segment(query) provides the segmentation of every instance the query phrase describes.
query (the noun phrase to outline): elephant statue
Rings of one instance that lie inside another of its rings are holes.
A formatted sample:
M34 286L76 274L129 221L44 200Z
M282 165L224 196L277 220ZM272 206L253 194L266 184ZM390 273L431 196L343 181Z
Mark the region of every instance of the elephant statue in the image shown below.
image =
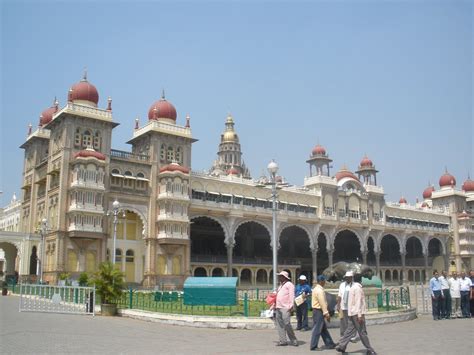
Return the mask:
M326 276L327 281L338 281L342 280L344 276L347 271L352 271L355 275L355 273L359 273L363 275L362 276L370 279L373 275L373 271L371 267L367 265L354 262L352 263L342 262L338 262L332 265L331 265L323 271L323 275Z

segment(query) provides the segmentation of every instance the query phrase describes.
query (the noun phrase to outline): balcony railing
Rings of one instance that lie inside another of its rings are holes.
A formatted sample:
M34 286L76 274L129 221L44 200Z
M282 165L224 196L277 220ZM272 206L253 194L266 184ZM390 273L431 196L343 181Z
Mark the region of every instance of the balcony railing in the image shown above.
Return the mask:
M148 162L149 161L149 157L148 155L132 153L133 152L128 152L119 150L111 149L110 154L111 158L117 158L125 160L131 160Z

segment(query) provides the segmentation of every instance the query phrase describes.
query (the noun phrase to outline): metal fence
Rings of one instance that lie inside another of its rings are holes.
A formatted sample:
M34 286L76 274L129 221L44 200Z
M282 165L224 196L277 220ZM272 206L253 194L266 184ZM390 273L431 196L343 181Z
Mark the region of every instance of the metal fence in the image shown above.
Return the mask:
M16 290L19 294L20 298L19 305L19 311L23 312L27 311L36 312L79 314L84 314L95 315L94 304L95 306L95 287L56 286L44 285L21 284L16 286Z
M264 298L272 291L255 289L255 290L238 291L236 305L232 306L197 305L188 305L184 304L184 293L181 291L156 291L150 290L146 291L130 289L123 292L118 302L119 307L123 309L136 309L162 313L215 316L234 316L257 317L262 316L262 312L268 308ZM402 310L411 308L411 301L408 287L393 287L382 289L377 294L366 296L367 300L367 304L373 304L371 308L383 312L397 310Z

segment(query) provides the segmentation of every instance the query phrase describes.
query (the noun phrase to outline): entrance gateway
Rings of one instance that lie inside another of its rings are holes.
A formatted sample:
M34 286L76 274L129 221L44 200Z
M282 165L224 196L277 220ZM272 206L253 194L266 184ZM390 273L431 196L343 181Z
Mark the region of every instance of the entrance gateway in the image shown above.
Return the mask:
M20 284L20 293L19 312L38 312L53 313L76 314L95 315L94 307L95 303L95 287L65 286L35 285L27 284Z

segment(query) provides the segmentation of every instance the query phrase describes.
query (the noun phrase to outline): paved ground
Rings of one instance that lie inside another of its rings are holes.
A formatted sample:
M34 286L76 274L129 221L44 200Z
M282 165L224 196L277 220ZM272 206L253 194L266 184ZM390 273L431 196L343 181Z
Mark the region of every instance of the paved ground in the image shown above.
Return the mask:
M118 317L85 316L18 312L18 296L0 297L0 354L7 354L92 354L197 354L262 354L309 353L310 332L297 332L300 344L299 348L289 347L275 347L277 335L275 330L222 330L172 326ZM373 326L368 329L371 342L379 354L441 354L470 355L474 354L474 320L470 319L447 320L434 322L427 315L419 319L403 323ZM365 354L362 344L349 344L348 350L352 354ZM338 339L338 330L332 328L331 333L335 341ZM323 354L336 354L336 351L324 351Z

